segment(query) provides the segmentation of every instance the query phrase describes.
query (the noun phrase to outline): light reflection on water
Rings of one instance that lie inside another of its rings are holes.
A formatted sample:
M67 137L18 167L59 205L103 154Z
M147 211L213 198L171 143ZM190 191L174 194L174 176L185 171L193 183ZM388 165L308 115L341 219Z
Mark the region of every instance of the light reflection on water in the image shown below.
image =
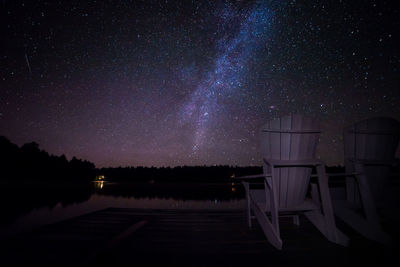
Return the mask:
M99 189L98 190L103 188L104 186L104 181L95 181L93 182L94 184L95 189Z

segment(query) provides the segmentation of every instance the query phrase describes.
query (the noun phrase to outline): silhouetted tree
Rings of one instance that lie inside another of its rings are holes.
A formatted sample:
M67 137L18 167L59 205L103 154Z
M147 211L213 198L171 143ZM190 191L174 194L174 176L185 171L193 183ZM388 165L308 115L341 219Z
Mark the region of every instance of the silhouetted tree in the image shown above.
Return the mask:
M147 168L142 166L134 167L102 168L100 171L106 176L107 180L120 181L125 181L142 182L146 181L163 182L211 182L222 183L233 182L232 178L236 176L262 173L262 167L243 167L223 165L219 165L217 166L191 166L163 167L158 168L154 167Z
M59 156L49 155L45 150L40 150L39 145L35 142L26 143L19 148L18 146L12 143L5 136L0 136L0 170L2 173L1 178L6 179L36 179L57 180L64 179L84 181L92 180L95 178L96 170L95 165L89 161L78 159L74 157L69 162L64 155Z

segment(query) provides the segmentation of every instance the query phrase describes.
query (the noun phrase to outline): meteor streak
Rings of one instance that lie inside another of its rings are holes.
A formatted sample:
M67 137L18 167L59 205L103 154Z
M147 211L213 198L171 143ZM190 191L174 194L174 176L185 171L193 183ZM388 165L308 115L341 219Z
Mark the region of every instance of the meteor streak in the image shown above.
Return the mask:
M29 61L27 54L25 52L25 57L27 66L30 73L31 75L32 73Z

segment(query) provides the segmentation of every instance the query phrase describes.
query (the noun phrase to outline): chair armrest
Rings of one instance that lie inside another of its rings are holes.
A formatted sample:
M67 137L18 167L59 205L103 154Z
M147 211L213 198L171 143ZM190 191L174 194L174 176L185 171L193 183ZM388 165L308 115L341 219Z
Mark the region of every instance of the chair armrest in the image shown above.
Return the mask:
M325 174L329 177L339 177L354 176L361 174L361 173L354 172L352 173L327 173ZM313 175L310 176L312 177L318 177L318 175L317 174L313 174Z
M324 165L324 163L320 160L316 159L296 160L283 160L269 159L265 159L264 157L264 162L270 166L277 167L282 167L301 166L311 166Z
M391 166L395 166L399 164L399 161L395 159L393 160L372 160L360 159L350 158L349 160L355 163L360 163L364 165L374 165Z
M258 175L254 175L242 176L236 177L233 179L242 180L249 180L261 178L271 177L271 175L268 175L260 174Z

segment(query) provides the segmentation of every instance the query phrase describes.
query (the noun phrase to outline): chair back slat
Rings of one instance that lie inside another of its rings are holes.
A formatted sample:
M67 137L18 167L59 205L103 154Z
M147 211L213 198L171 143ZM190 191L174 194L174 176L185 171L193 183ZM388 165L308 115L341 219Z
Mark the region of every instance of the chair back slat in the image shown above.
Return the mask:
M346 172L354 172L354 160L386 161L390 161L394 160L397 147L399 143L400 135L400 123L394 119L386 117L379 117L361 121L344 129L344 152ZM379 202L382 197L390 166L374 165L365 166L367 179L371 189L375 201ZM347 182L348 199L355 203L359 202L359 194L356 182Z
M311 118L300 115L290 115L270 121L263 127L261 134L261 146L263 158L267 160L271 159L286 160L308 160L315 159L316 148L319 138L320 129L318 122ZM311 167L284 167L279 169L279 175L274 182L277 184L278 192L279 207L282 208L294 207L303 203L305 199L308 187L311 171ZM271 173L270 167L264 164L264 173Z

